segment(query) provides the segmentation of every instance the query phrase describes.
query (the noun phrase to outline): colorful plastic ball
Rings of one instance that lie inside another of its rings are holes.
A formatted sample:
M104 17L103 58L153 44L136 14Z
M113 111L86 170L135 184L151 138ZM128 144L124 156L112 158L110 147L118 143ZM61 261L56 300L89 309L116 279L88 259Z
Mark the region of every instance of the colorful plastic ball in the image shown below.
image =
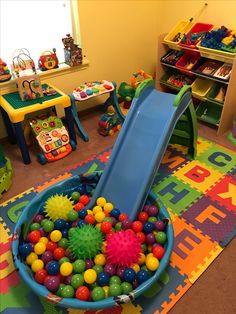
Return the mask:
M43 228L44 231L46 232L50 232L54 229L54 225L53 221L52 221L48 219L44 219L41 224Z
M61 239L58 243L58 246L65 249L68 247L68 239L64 237L62 238Z
M132 222L128 217L126 220L125 218L122 222L122 228L123 230L130 229L132 226Z
M144 223L143 226L143 232L146 234L151 233L154 229L154 224L150 222L149 223L148 221Z
M166 233L162 231L158 231L160 232L157 232L155 236L156 240L156 242L160 244L164 244L166 242L167 238Z
M120 215L120 210L116 208L115 208L110 212L110 216L116 218L118 218Z
M157 220L157 218L152 216L148 218L148 222L150 222L154 224L155 224L155 223Z
M157 258L153 257L150 257L146 259L146 267L151 271L156 271L159 266L159 262Z
M93 210L93 213L94 215L99 212L102 212L103 211L102 207L97 205L98 206L94 206L92 212Z
M36 221L34 224L33 222L30 226L30 230L32 230L30 231L37 230L42 226L38 223Z
M84 219L87 224L91 224L92 226L95 222L95 219L93 214L87 214Z
M100 272L97 276L97 282L99 285L100 286L105 286L109 284L110 275L107 272L103 271L104 272Z
M61 247L58 247L54 250L53 255L54 259L59 260L63 257L65 256L65 249Z
M139 264L135 264L137 263L133 264L130 266L136 273L140 270L140 268Z
M31 231L28 235L28 238L30 242L35 243L39 242L39 241L41 237L40 231L38 230L33 230L35 231Z
M44 264L42 260L41 259L37 259L33 261L31 265L31 268L33 272L37 272L39 270L44 268Z
M46 249L49 251L53 252L57 247L58 246L57 243L53 242L54 241L49 241L46 245Z
M71 263L69 262L64 262L66 263L62 263L60 266L60 271L61 275L65 276L69 276L72 272L73 271L73 267Z
M103 289L105 294L105 298L108 298L109 296L109 286L103 286L102 289Z
M48 264L47 262L46 269L49 275L57 275L59 273L60 267L59 263L55 261L50 261Z
M60 283L60 279L56 276L47 276L44 281L44 284L45 286L48 290L53 292L58 290Z
M80 219L84 219L87 215L87 210L85 209L83 209L79 211L78 214L78 215Z
M101 224L101 231L106 234L110 233L112 229L112 225L111 223L107 221L103 221Z
M117 222L115 225L115 230L117 231L121 231L122 229L122 222Z
M94 261L95 265L99 265L104 266L106 263L106 258L104 254L97 254L94 259Z
M113 275L115 276L111 276L109 280L109 285L115 284L119 284L120 285L121 284L121 280L119 276Z
M137 233L136 234L136 235L138 239L141 244L145 242L146 238L145 234L143 232L139 232Z
M74 210L78 212L84 208L84 204L83 204L79 202L74 205Z
M96 281L97 277L97 274L95 270L93 269L87 269L84 273L84 281L88 284L92 284Z
M84 284L84 280L83 275L79 274L76 274L72 276L71 281L71 286L75 289L76 289L83 285Z
M127 282L123 282L121 283L122 293L125 294L129 294L133 289L133 287L131 283Z
M32 265L33 262L38 259L37 253L36 255L34 252L31 252L26 258L26 262L28 265Z
M104 197L100 197L96 200L96 204L99 206L103 207L106 203L106 199Z
M97 274L101 273L103 271L103 267L100 265L95 265L92 267L96 272Z
M45 207L45 211L46 215L45 216L49 217L52 221L56 221L58 219L63 219L67 220L67 216L69 211L73 210L73 202L67 195L65 196L61 194L62 195L55 194L47 199L47 200L44 207Z
M117 284L112 284L111 286L110 284L109 291L109 296L113 297L118 296L122 294L122 289L121 285Z
M73 287L70 285L65 285L63 288L62 293L61 291L61 296L64 298L73 298L74 296L74 292L75 292Z
M103 222L103 221L105 217L105 213L103 212L97 212L94 216L96 221L100 223Z
M44 215L37 214L34 218L33 221L40 224L45 217L44 216Z
M141 284L150 278L150 276L148 272L146 270L142 269L137 273L137 280L139 285Z
M88 204L90 200L88 196L84 194L85 195L81 195L79 199L79 202L83 204L83 205L87 205Z
M126 219L128 219L128 215L125 213L121 213L118 218L119 221L122 222Z
M164 231L165 229L165 223L163 221L159 220L155 222L154 227L155 225L155 230L160 231Z
M71 285L71 281L73 276L71 273L71 275L64 277L64 283L67 285Z
M121 279L123 279L124 273L124 272L126 268L125 266L121 266L117 268L116 273Z
M54 242L58 242L60 241L62 237L62 233L58 230L55 230L51 232L50 235L50 240Z
M157 244L157 245L153 247L152 252L155 257L159 260L163 257L165 253L165 249L160 245Z
M73 193L72 191L71 197L73 201L78 201L81 195L80 194L78 191L74 191Z
M42 255L46 250L46 245L44 243L40 242L39 242L35 244L34 248L34 252L38 255Z
M34 277L37 283L42 284L43 284L45 279L47 276L48 275L46 270L44 269L40 269L37 271L36 272Z
M83 220L78 221L77 226L79 227L83 227L85 224L86 226L86 224L85 220L81 219Z
M88 269L92 268L94 265L94 263L92 259L86 259L85 262L85 266L86 264L85 268Z
M101 287L95 287L92 291L91 296L93 301L99 301L104 299L105 297L105 292L103 288Z
M104 205L103 209L104 207L104 211L108 212L109 214L113 209L113 204L108 202Z
M104 267L104 271L106 272L111 276L115 275L116 271L115 265L113 264L106 264Z
M72 265L73 265L74 274L75 273L82 273L85 269L86 265L84 260L80 259L76 259L78 260L74 261Z
M49 241L48 238L44 236L45 237L41 237L39 241L40 242L44 243L46 246Z
M146 235L146 243L150 245L151 243L151 245L155 243L156 241L155 235L152 233L150 233Z
M46 237L47 235L47 234L43 229L43 227L40 227L38 230L40 231L41 237Z
M149 205L148 212L149 216L157 216L159 212L159 210L157 206L155 205L151 205L150 207Z
M134 221L132 224L132 228L135 233L141 232L143 228L143 224L139 221Z
M67 222L63 219L60 218L54 221L54 228L58 230L61 230L65 228L65 222Z
M142 213L141 211L138 215L138 220L142 222L146 222L148 220L149 216L147 212L142 211Z
M76 294L76 298L83 301L87 301L89 299L90 295L89 289L85 286L80 286L76 291L75 296Z
M135 271L131 268L126 268L123 275L124 280L128 282L133 282L135 279L136 275Z
M141 253L138 261L138 264L141 265L145 263L146 257L143 253Z
M142 212L143 211L148 213L148 210L150 205L146 205L148 204L144 205Z
M64 289L65 285L64 283L60 283L58 290L56 291L56 295L60 297L62 297L62 290Z
M68 236L68 229L63 229L62 231L61 229L62 238L67 238Z
M25 243L19 246L19 252L20 254L23 258L27 256L31 253L33 249L31 244L29 243Z
M70 259L67 257L66 256L62 257L58 262L60 266L61 265L66 262L70 262Z

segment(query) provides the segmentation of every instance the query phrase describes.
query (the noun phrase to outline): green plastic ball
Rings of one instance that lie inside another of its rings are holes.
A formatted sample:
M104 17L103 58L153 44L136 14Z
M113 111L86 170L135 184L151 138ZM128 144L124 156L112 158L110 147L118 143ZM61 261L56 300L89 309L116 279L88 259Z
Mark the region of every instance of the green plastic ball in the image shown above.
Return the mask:
M122 229L122 224L123 223L120 222L116 223L115 228L116 231L121 231Z
M81 273L85 271L86 265L85 261L80 259L76 259L78 260L74 261L72 265L73 265L74 274L75 273Z
M60 265L66 262L70 262L69 258L65 256L63 257L58 261L59 265Z
M91 296L94 302L95 301L99 301L104 299L105 297L105 292L103 288L101 287L95 287L92 291Z
M76 274L72 276L71 282L71 286L75 289L76 289L84 284L84 280L83 275L79 274Z
M148 222L154 223L158 220L157 219L156 217L149 217Z
M79 192L76 191L72 193L71 196L72 200L76 202L77 201L78 201L81 195Z
M69 212L68 215L68 220L72 222L77 220L79 216L78 214L79 213L74 210L73 210Z
M68 246L68 239L67 238L63 238L58 242L58 246L64 248L65 250Z
M111 223L112 225L112 221L111 217L105 217L103 221L106 221Z
M166 242L167 238L166 234L165 233L165 232L160 231L158 232L157 232L155 236L157 243L162 244L164 244Z
M62 288L61 296L64 298L73 298L74 296L74 288L70 285L65 285L63 289Z
M76 228L74 227L70 228L68 231L68 235L69 237L73 235L72 234L76 231Z
M121 285L117 284L112 284L111 286L110 284L109 291L109 296L114 297L114 296L118 296L122 294L122 290Z
M101 273L103 271L103 267L100 265L95 265L92 267L96 272L97 274Z
M46 220L43 224L42 226L44 231L48 233L54 230L54 225L53 221L46 219Z
M62 292L64 288L66 285L64 284L60 284L58 290L56 291L56 295L62 297Z
M123 295L124 294L129 294L133 289L133 287L131 283L127 282L123 282L121 285Z
M37 230L42 226L38 223L32 223L30 226L30 230L32 231Z
M110 281L109 279L109 284L112 285L112 284L116 284L120 285L121 284L121 280L119 276L111 276Z

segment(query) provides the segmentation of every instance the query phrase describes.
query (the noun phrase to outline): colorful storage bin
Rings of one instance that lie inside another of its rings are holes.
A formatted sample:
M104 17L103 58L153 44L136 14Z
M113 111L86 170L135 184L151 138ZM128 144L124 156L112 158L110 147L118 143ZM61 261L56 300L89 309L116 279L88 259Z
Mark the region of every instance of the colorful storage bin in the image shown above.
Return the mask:
M206 102L201 102L198 106L196 110L196 114L198 119L202 121L206 122L213 125L217 125L219 123L221 115L222 107L222 106L216 104L211 102L205 101Z
M207 96L207 98L211 100L212 101L216 102L223 105L225 97L227 89L227 85L218 83L215 83L209 92Z
M190 85L194 82L195 78L196 77L186 75L181 73L179 73L179 71L171 69L168 69L163 75L160 80L161 83L168 86L173 89L173 88L178 90L181 88L185 85Z
M185 53L182 51L170 50L161 58L161 62L166 64L169 65L175 66L175 65L182 56Z
M200 55L197 53L189 52L185 52L183 55L176 64L176 67L180 69L181 71L189 73L198 61L200 59ZM191 75L193 75L192 73Z
M198 78L193 82L192 87L192 92L193 96L199 97L201 98L206 96L212 87L214 83L206 79L202 78Z

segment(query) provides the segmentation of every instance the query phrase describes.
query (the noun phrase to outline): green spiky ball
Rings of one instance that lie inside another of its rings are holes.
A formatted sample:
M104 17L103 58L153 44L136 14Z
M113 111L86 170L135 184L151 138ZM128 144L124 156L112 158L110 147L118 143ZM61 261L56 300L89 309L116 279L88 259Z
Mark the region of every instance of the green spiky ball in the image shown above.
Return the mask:
M75 231L70 235L69 236L69 248L73 255L74 255L78 258L83 259L89 258L90 259L94 257L101 249L103 242L103 235L100 229L96 228L93 226L88 224L75 229Z
M44 215L54 221L58 219L63 219L67 220L68 218L68 214L72 209L73 211L73 203L70 198L67 197L69 196L60 195L56 194L56 195L51 196L46 202L44 207L46 215Z

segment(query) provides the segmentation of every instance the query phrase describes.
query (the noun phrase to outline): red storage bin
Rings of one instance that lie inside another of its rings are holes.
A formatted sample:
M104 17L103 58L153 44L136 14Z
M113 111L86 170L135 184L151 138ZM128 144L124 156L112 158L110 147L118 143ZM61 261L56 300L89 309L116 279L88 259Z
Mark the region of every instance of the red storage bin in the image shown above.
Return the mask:
M194 49L197 49L196 45L205 34L206 32L210 31L213 27L213 25L212 24L200 23L196 23L186 35L187 37L187 42L189 39L189 43L183 43L183 37L179 44L182 48L183 47ZM193 33L191 34L202 33L200 32L204 32L198 39L193 42L190 41L190 34Z
M198 61L200 58L200 54L198 53L185 52L183 56L178 60L175 66L181 70L181 72L184 72L189 74L191 73L189 73ZM192 74L193 76L193 73Z

